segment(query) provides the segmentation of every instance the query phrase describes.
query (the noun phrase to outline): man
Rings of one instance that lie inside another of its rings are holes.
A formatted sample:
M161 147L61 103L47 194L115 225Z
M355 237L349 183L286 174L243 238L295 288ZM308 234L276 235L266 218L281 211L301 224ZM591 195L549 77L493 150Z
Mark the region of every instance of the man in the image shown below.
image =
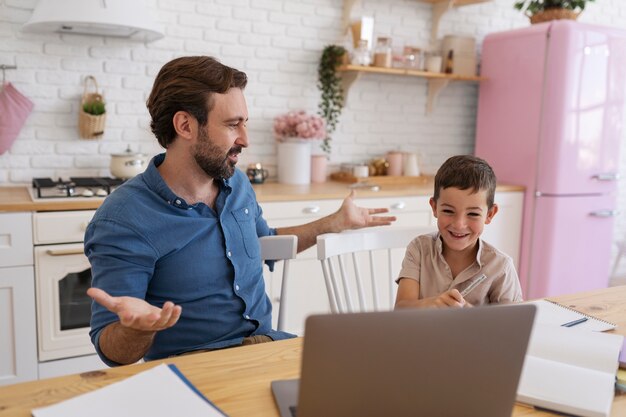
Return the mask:
M318 234L370 226L389 225L395 217L373 216L388 210L359 208L353 203L354 194L349 195L336 213L306 225L271 230L264 219L253 190L245 174L235 168L240 152L249 144L246 128L248 113L243 91L248 80L245 73L225 66L211 57L179 57L166 64L158 74L147 104L152 119L151 128L166 153L155 156L145 172L130 180L108 197L95 215L85 234L85 252L91 262L93 281L88 293L95 301L92 305L91 338L100 357L110 366L132 363L142 358L152 360L197 350L215 349L287 338L293 335L271 329L271 304L265 293L258 237L273 234L296 234L299 252L314 245Z

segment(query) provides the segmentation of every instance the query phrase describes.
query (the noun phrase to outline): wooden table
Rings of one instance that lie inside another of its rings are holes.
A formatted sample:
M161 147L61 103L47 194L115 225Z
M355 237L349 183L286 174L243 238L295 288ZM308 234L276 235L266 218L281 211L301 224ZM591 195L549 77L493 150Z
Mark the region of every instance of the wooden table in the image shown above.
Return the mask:
M270 389L270 380L298 377L303 338L184 356L166 360L153 362L24 383L0 388L0 417L30 417L30 409L58 402L112 383L163 362L176 364L195 386L230 416L279 417ZM578 310L615 323L619 326L611 332L626 335L626 285L584 293L550 298ZM553 414L522 405L515 405L513 416L548 416ZM626 395L616 395L611 416L626 416Z

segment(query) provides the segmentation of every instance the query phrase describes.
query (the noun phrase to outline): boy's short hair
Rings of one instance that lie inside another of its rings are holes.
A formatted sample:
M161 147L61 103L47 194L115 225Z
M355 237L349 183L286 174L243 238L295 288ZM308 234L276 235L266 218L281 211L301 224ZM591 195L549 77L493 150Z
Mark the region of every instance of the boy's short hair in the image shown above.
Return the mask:
M487 190L487 205L489 209L493 206L496 186L496 177L494 171L486 161L480 158L470 155L457 155L446 160L436 173L434 183L434 200L437 201L441 190L446 188L453 187L463 190L472 189L475 193L483 190Z

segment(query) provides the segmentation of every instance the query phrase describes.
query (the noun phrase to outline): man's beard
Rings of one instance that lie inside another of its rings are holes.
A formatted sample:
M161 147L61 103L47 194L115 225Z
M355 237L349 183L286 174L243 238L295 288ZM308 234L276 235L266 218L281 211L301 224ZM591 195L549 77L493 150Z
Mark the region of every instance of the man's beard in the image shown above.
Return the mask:
M233 146L225 156L222 150L217 146L212 143L208 135L204 129L200 129L198 141L193 150L195 161L208 176L215 179L226 179L232 177L235 171L235 164L228 159L229 155L237 154L241 153L242 147L237 145Z

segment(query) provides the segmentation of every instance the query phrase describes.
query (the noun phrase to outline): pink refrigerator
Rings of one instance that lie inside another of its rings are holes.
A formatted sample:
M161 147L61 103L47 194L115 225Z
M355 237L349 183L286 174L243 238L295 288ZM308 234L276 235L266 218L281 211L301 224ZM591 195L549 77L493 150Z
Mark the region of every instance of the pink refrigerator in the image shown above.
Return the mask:
M619 165L619 149L625 117L624 106L626 87L626 31L561 20L531 26L526 28L488 35L483 43L481 75L488 79L480 83L475 154L487 160L493 167L500 182L526 186L519 272L522 288L526 299L584 291L608 286Z

